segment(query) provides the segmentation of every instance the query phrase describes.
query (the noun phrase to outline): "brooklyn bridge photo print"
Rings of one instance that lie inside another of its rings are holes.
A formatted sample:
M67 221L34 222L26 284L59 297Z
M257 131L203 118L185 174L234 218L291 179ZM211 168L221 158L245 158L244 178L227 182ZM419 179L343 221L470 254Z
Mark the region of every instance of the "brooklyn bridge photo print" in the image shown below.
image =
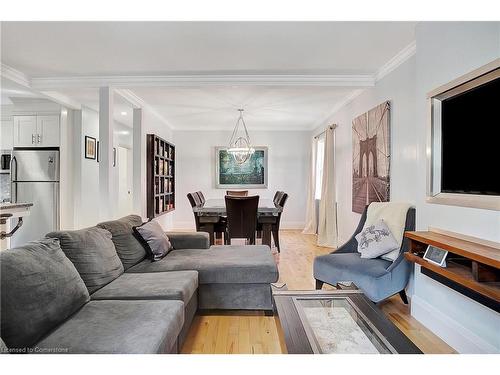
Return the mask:
M389 201L390 171L390 102L388 101L379 105L367 112L355 118L352 125L353 149L353 161L352 212L362 213L366 205L372 202L382 202Z

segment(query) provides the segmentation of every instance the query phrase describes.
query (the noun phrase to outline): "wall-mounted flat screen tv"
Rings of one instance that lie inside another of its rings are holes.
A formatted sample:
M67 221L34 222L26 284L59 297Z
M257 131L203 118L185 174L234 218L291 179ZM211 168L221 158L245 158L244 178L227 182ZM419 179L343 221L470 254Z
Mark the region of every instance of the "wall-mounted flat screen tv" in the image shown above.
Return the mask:
M478 85L472 84L465 84L449 93L445 93L440 101L440 111L441 137L441 167L440 190L444 193L490 195L500 195L500 74L493 74L489 74L492 79Z

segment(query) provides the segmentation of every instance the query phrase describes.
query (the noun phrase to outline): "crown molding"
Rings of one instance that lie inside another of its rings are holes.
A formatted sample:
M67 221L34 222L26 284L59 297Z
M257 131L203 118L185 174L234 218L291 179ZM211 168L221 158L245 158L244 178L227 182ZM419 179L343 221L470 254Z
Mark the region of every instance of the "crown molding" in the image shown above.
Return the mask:
M9 80L19 84L27 88L31 88L31 84L32 84L30 79L27 75L20 71L2 62L1 65L0 74L1 72L1 77Z
M66 95L56 91L40 91L41 94L47 98L53 101L70 109L79 110L82 108L82 104L77 101Z
M375 83L374 77L370 75L181 75L171 75L167 76L97 76L75 77L54 77L32 78L31 81L33 89L44 90L67 88L95 88L107 86L118 87L175 87L210 86L240 86L244 85L259 86L310 86L333 87L372 87Z
M405 62L410 58L416 53L416 41L412 41L412 42L400 51L386 63L375 73L373 77L375 82L379 81Z
M146 102L132 91L128 89L115 89L114 92L125 100L135 108L142 108L147 105Z

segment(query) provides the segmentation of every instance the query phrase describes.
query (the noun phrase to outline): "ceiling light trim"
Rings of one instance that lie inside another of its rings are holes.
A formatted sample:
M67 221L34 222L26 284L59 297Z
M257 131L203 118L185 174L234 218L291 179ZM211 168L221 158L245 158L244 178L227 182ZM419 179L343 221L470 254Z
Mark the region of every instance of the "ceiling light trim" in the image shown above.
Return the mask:
M378 69L373 78L375 82L377 82L386 76L408 60L410 58L416 54L416 41L412 41L412 42L400 51L393 57L381 67Z
M32 87L41 90L68 88L96 88L105 86L120 87L179 87L202 86L240 86L244 85L255 86L309 86L332 87L372 87L375 83L373 75L364 75L187 75L177 76L173 75L161 76L109 76L63 77L40 77L31 79Z

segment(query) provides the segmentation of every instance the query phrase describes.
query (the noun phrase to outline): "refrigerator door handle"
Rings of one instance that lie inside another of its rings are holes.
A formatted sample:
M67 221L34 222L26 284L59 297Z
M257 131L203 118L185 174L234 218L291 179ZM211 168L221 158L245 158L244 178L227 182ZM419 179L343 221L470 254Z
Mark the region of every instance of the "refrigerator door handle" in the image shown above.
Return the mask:
M12 156L11 161L10 169L11 173L10 175L11 189L11 202L16 203L17 203L17 185L18 184L13 181L17 181L17 160L15 156Z
M55 181L53 190L54 196L54 224L55 230L60 230L60 220L59 199L59 183Z

